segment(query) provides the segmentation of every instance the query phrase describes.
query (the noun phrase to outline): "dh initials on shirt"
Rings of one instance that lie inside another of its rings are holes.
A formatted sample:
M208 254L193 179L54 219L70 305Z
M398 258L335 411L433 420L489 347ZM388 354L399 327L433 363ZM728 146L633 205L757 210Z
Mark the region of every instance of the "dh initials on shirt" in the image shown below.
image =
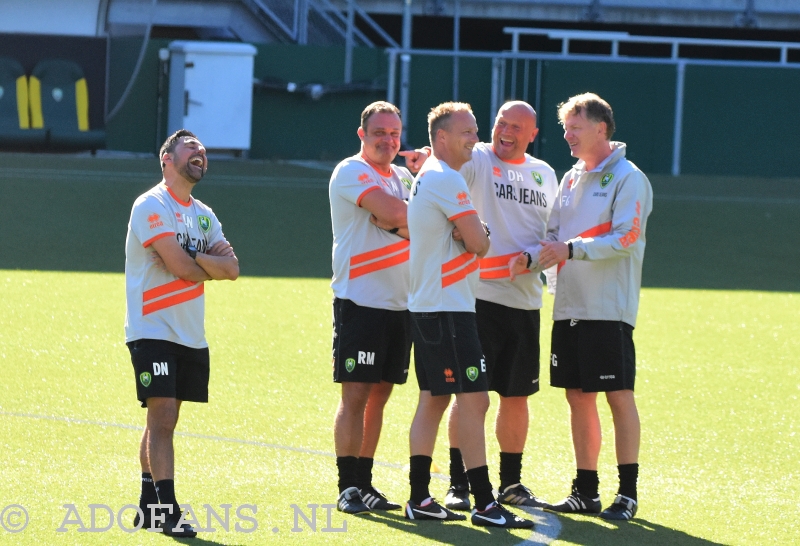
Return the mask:
M153 366L153 376L164 375L168 375L168 362L163 362L159 363L154 361Z
M358 351L358 364L369 365L374 365L375 354L374 352L370 352Z

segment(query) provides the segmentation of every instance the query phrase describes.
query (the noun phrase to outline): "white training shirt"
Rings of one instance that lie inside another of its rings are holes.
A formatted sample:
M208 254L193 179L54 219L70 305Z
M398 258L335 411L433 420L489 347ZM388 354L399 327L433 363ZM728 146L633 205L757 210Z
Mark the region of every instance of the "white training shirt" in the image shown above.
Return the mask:
M424 164L415 180L409 202L408 221L410 240L410 285L409 310L413 312L475 312L475 295L479 274L479 263L476 255L466 251L463 244L453 240L452 235L455 220L465 215L477 213L471 201L469 190L463 176L435 157L431 157Z
M559 264L553 315L554 320L577 319L623 321L635 327L638 310L642 266L646 242L645 236L647 220L652 208L653 193L649 180L636 166L625 158L626 145L619 142L612 142L613 152L593 170L587 172L582 160L564 175L559 190L559 194L548 223L548 240L573 243L573 259Z
M156 253L151 244L162 237L174 237L184 249L190 241L200 252L205 253L209 247L224 239L220 223L212 210L201 202L191 197L189 202L183 202L162 182L136 199L132 208L127 234L125 271L126 287L126 315L125 326L126 342L142 339L166 340L192 348L204 348L208 346L204 335L204 283L183 280L158 267L153 260Z
M333 264L333 279L331 285L336 298L348 299L361 306L392 310L407 310L409 275L408 271L409 241L376 226L370 222L371 213L360 206L362 198L371 191L383 191L402 200L407 200L413 177L406 168L390 165L391 172L385 173L380 171L358 154L340 162L332 174L329 187L333 238L332 260Z
M539 272L532 273L528 270L510 281L508 265L510 259L525 251L530 252L535 264L541 247L540 242L545 239L548 218L558 191L558 183L554 170L546 163L527 154L518 162L506 162L497 157L490 143L477 143L473 150L472 160L463 165L460 171L467 183L475 206L482 220L488 224L491 232L491 246L487 255L480 260L480 282L477 289L477 298L513 308L529 310L542 308L542 284Z

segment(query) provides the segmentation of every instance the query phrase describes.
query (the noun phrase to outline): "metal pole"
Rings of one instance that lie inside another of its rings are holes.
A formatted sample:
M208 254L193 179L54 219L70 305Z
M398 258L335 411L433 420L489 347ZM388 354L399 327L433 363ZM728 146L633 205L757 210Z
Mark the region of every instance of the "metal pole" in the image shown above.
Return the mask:
M308 17L309 13L308 4L308 0L297 0L298 19L297 40L297 44L303 45L307 44L308 32Z
M410 87L410 68L411 56L408 52L411 48L411 41L412 19L411 8L412 0L404 0L402 39L402 46L404 53L401 54L401 72L400 95L400 103L399 107L403 115L407 118L408 114L409 95ZM403 139L405 145L407 132L403 132Z
M537 114L537 126L541 128L541 124L538 120L541 119L541 106L542 84L542 62L540 59L536 61L536 82L535 91L534 108ZM541 138L537 138L534 142L533 147L534 156L539 158L539 153Z
M460 46L460 0L454 0L454 30L453 51L458 53ZM452 97L453 101L458 101L459 89L459 59L458 55L453 55L453 90Z
M389 54L388 79L387 84L387 101L391 104L395 104L396 80L397 51L391 50Z
M352 80L352 68L353 46L353 33L355 13L354 6L354 0L348 0L347 26L345 40L345 52L344 75L344 83L349 84Z
M501 64L505 60L493 57L492 62L491 95L490 102L491 100L489 127L494 126L494 118L495 114L499 108L500 86L500 80Z
M673 149L672 176L679 176L681 171L681 151L682 129L682 124L684 100L684 87L686 63L682 61L676 64L677 71L676 92Z

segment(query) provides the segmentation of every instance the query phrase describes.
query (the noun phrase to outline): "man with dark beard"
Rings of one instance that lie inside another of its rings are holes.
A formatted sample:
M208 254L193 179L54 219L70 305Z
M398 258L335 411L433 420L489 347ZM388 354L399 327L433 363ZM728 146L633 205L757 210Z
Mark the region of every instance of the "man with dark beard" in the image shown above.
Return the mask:
M126 341L134 368L138 400L147 408L147 422L140 446L142 485L139 509L133 525L153 530L157 525L167 536L194 537L197 533L183 518L175 495L173 435L182 401L207 403L208 399L209 353L204 331L204 280L236 280L239 273L238 259L223 234L220 223L211 209L190 195L194 187L207 171L206 149L193 133L183 129L170 136L161 147L160 160L163 173L162 181L135 201L128 226L125 269L127 306L125 323Z

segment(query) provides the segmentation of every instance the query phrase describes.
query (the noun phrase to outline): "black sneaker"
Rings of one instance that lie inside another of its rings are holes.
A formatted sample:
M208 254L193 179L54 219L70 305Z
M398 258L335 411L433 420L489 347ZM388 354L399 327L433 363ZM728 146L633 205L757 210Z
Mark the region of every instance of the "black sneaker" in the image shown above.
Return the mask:
M356 514L370 511L369 507L364 502L357 487L350 487L341 492L338 498L337 507L339 511L351 514Z
M498 496L497 502L503 504L520 506L543 507L547 504L537 497L526 487L520 483L507 486Z
M562 513L593 514L599 514L601 510L601 506L600 497L593 499L579 492L573 483L572 491L570 495L558 503L554 504L545 504L544 509L555 512Z
M396 510L402 508L399 504L389 501L385 495L379 490L373 486L371 486L360 490L360 494L365 505L372 510Z
M148 530L151 526L150 510L149 507L145 508L140 507L143 515L141 529ZM139 513L137 512L134 518L133 523L134 528L138 527L140 520Z
M451 510L469 511L471 507L469 495L469 489L468 485L462 485L451 485L447 492L444 502L445 507Z
M534 522L517 516L509 511L501 505L493 502L482 511L475 509L471 511L471 524L478 526L508 528L534 528Z
M622 521L632 519L636 514L638 509L638 505L637 501L622 495L617 495L613 503L600 514L600 517L607 520L618 520Z
M430 498L426 501L419 505L410 500L406 503L405 510L405 518L412 520L429 520L452 521L462 521L466 520L466 516L455 513L443 507L433 498Z
M191 525L185 522L179 525L181 514L167 514L164 522L160 526L164 535L179 538L192 538L198 534L191 526Z

